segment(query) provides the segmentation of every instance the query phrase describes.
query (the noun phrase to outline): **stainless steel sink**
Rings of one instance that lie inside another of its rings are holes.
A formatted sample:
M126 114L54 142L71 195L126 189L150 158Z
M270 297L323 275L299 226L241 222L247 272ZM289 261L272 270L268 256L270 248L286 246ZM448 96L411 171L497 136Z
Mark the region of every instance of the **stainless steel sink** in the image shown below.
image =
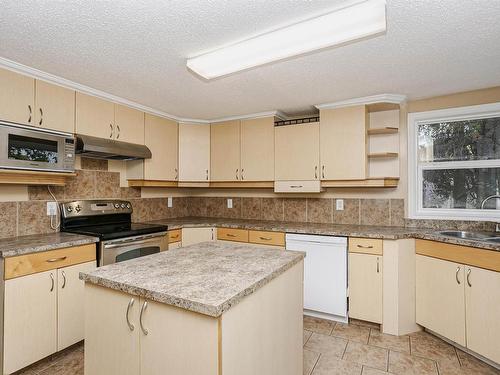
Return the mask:
M440 231L436 233L448 237L463 239L475 240L491 242L500 243L500 235L494 232L478 232L466 231L451 230L447 231Z

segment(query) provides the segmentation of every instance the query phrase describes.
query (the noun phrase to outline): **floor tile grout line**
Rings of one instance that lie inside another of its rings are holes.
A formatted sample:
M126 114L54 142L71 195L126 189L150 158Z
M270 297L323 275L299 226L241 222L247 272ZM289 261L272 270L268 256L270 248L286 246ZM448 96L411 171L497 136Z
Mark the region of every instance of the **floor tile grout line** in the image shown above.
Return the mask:
M322 355L322 353L319 353L319 355L310 372L309 375L312 375Z

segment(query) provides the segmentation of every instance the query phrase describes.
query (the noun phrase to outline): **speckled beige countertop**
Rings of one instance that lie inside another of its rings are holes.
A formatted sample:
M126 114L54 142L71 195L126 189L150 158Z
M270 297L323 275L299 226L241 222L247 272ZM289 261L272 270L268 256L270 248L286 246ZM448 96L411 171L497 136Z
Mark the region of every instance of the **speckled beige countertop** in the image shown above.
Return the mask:
M282 222L255 220L189 217L174 219L167 219L152 221L151 223L168 225L169 230L187 227L214 227L235 228L255 230L276 231L290 233L313 234L339 236L371 238L386 239L394 239L417 238L473 247L491 250L500 251L500 243L496 243L449 237L440 234L434 229L409 228L405 227L372 226L360 225L348 225L290 222Z
M98 238L89 236L62 232L58 232L56 233L31 235L6 238L0 240L0 258L10 257L20 255L45 251L94 243L99 242Z
M300 252L279 250L253 245L230 242L205 242L189 246L102 267L88 273L80 273L80 278L87 282L99 285L206 315L218 317L246 296L254 292L302 260L306 254Z

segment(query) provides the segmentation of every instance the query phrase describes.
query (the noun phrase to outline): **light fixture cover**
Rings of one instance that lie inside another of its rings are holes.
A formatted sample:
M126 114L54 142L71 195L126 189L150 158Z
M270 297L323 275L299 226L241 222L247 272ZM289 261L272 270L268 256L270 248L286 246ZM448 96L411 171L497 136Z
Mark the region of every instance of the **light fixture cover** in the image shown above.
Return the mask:
M349 42L384 32L386 28L386 0L368 0L336 10L320 16L239 42L187 60L187 67L199 75L207 79L211 79L276 61Z

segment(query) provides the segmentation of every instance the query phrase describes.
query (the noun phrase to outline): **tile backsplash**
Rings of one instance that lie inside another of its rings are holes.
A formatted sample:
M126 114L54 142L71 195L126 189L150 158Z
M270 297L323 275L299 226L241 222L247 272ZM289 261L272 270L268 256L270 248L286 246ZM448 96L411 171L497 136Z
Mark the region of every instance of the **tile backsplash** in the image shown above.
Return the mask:
M173 207L167 207L167 198L141 198L140 188L121 188L119 172L108 172L107 161L94 160L82 158L82 169L77 171L77 176L64 187L52 187L51 190L59 201L68 201L82 199L97 199L110 198L131 200L134 210L132 217L135 222L189 216L261 220L343 224L418 227L440 229L457 229L494 230L494 223L471 221L415 220L404 219L404 199L343 199L343 210L336 210L335 198L288 198L232 197L233 208L227 208L227 197L173 197ZM17 202L0 202L0 238L21 235L48 233L53 231L50 227L50 220L46 213L46 202L52 199L46 186L28 186L28 200Z

